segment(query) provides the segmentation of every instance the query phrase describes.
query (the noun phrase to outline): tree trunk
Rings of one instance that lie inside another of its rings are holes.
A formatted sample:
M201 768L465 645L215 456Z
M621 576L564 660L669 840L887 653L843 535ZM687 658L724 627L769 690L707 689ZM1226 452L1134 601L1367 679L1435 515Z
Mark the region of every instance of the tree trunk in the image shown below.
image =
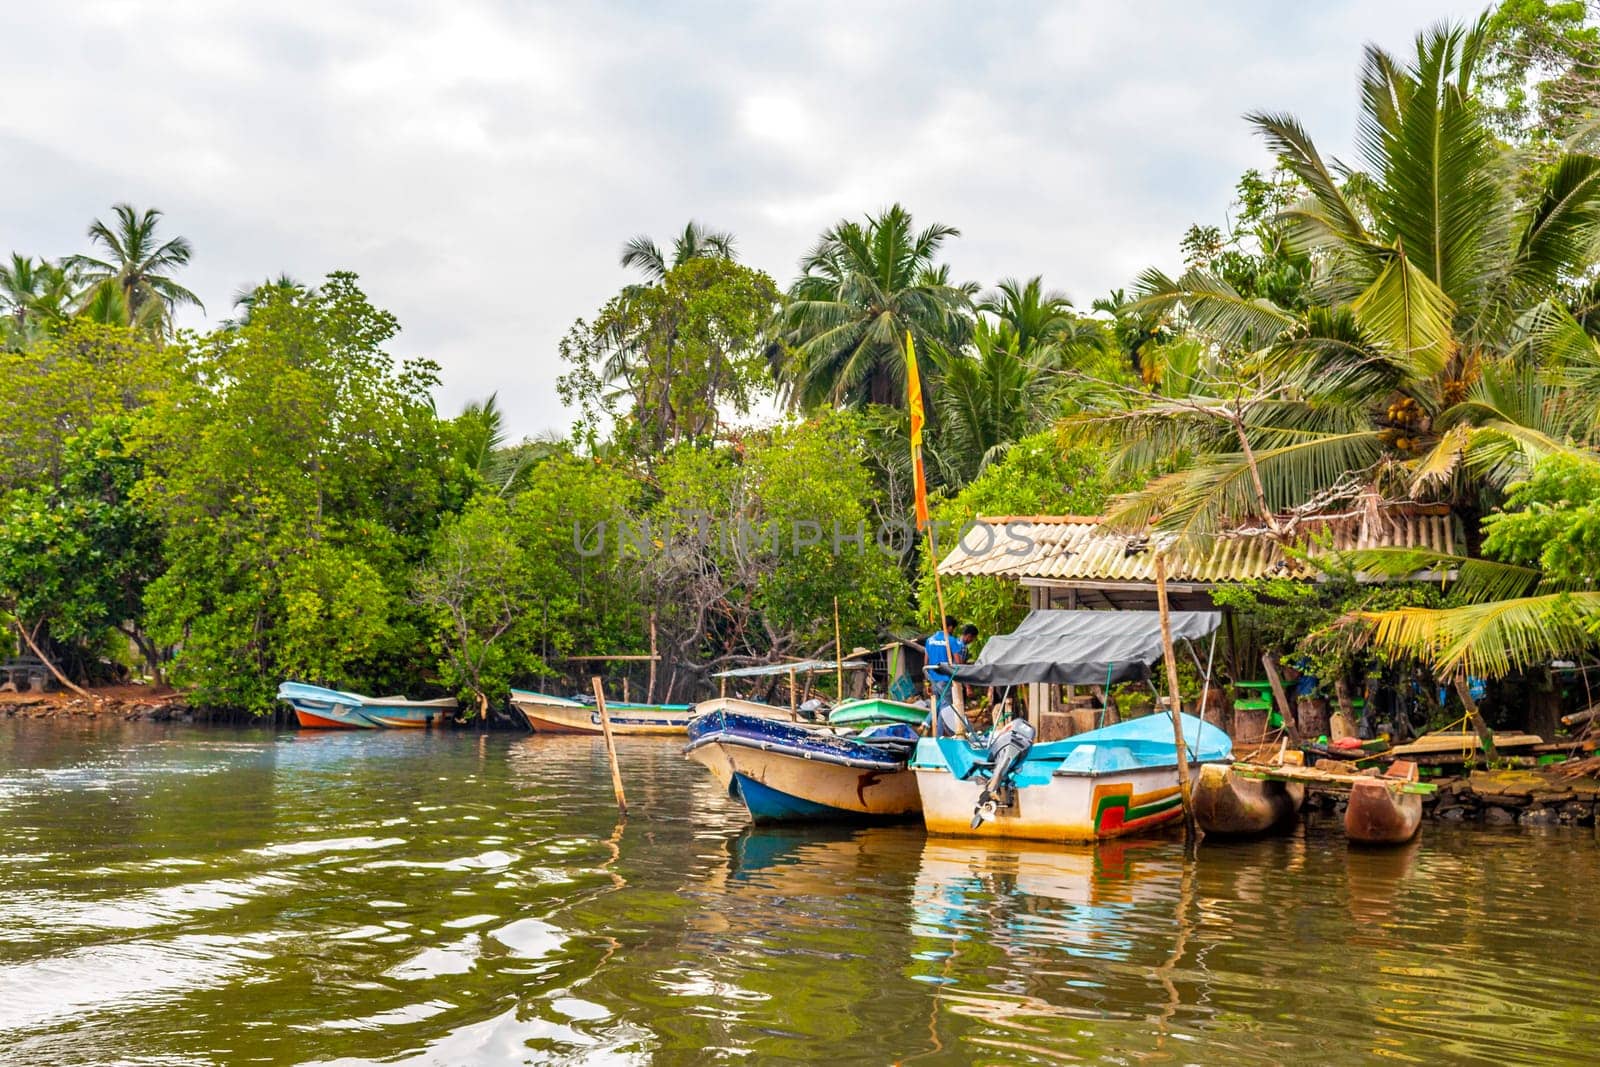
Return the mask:
M1455 686L1470 719L1481 741L1485 755L1490 759L1496 758L1493 735L1482 716L1475 701L1471 695L1465 674L1458 674L1455 680Z
M36 644L34 639L18 621L15 626L18 633L33 653L63 686L98 705L100 701L90 693L72 682Z
M1528 708L1527 731L1546 741L1553 741L1557 732L1560 709L1560 698L1549 669L1539 671L1537 682L1530 678L1530 687Z

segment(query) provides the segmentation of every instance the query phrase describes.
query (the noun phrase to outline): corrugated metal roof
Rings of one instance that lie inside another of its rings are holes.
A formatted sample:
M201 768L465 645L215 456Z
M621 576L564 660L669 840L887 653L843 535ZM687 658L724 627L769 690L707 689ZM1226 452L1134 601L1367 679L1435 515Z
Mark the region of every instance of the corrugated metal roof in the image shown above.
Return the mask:
M981 517L939 565L941 575L982 575L1060 581L1154 583L1154 561L1146 537L1103 531L1098 519L1076 516ZM1459 539L1457 521L1445 507L1381 507L1360 515L1303 520L1296 525L1297 541L1314 554L1323 550L1316 540L1330 537L1333 551L1380 547L1417 547L1453 554ZM1278 542L1255 530L1216 537L1209 553L1179 552L1169 559L1168 579L1175 582L1210 583L1246 580L1276 575L1309 577L1306 568L1285 556Z

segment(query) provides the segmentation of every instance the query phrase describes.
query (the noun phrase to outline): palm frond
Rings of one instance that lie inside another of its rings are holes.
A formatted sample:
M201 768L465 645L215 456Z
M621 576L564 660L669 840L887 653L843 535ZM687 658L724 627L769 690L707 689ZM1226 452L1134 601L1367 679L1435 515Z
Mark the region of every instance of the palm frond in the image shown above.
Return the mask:
M1521 597L1531 593L1541 585L1541 572L1533 568L1419 548L1389 547L1350 550L1327 554L1329 560L1360 573L1388 581L1449 579L1453 596L1464 602L1477 603Z
M1390 611L1361 613L1356 617L1371 626L1373 647L1395 658L1416 658L1428 663L1438 675L1447 677L1462 674L1492 678L1593 649L1600 631L1600 592L1564 592L1489 601L1442 609L1404 608Z
M1412 264L1405 254L1394 254L1368 289L1350 307L1362 330L1383 346L1390 358L1417 377L1429 377L1439 372L1456 349L1453 327L1454 304L1441 288Z

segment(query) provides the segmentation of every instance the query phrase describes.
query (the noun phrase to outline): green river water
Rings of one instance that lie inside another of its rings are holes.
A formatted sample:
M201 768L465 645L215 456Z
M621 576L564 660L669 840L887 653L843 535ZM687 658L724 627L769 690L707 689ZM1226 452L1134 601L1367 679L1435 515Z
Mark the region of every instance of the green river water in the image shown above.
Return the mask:
M1334 826L1264 843L1205 846L1195 866L1168 839L1081 850L929 838L917 827L784 831L750 830L741 809L669 740L618 740L632 816L618 828L602 745L586 739L398 733L326 734L6 720L0 723L0 1062L11 1064L475 1063L1121 1063L1596 1062L1600 1047L1594 980L1600 955L1600 853L1593 831L1425 826L1421 843L1396 851L1350 851Z

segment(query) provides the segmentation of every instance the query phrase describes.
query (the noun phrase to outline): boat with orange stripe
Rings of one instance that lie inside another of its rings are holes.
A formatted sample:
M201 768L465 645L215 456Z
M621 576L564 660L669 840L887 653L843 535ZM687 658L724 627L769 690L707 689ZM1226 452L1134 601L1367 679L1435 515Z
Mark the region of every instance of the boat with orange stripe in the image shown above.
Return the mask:
M1115 723L1068 738L1036 742L1034 726L1017 716L987 737L937 736L947 715L931 716L937 735L921 739L910 765L915 774L926 826L932 833L1069 842L1084 842L1149 833L1182 816L1177 732L1184 738L1184 759L1198 765L1232 763L1231 739L1222 730L1193 716L1158 714ZM1156 612L1041 610L1032 612L1015 632L990 639L976 663L955 668L957 682L995 688L1036 684L1110 687L1119 681L1148 680L1150 666L1162 656L1161 624ZM1217 612L1170 612L1173 639L1190 641L1214 634L1221 619Z
M298 682L283 682L277 692L277 698L291 706L301 727L308 729L426 728L444 723L458 707L456 699L414 700L399 696L377 698Z

